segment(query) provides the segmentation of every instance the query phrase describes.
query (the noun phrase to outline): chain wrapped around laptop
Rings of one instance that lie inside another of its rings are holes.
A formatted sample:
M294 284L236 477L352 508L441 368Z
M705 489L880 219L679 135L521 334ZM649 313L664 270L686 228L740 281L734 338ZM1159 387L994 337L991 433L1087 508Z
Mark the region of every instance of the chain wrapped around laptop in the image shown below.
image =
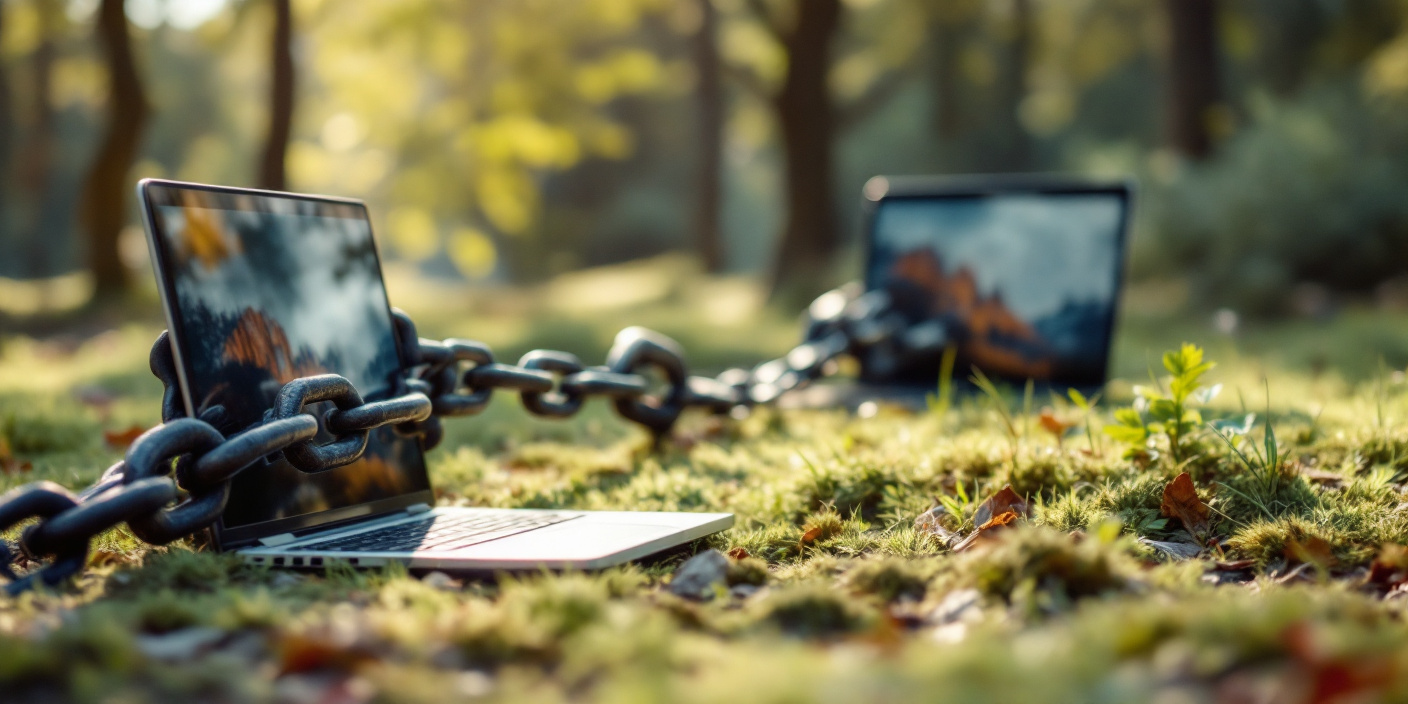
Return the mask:
M14 569L17 554L10 544L0 540L0 572L7 594L16 595L41 584L53 586L84 569L92 539L123 522L141 540L160 546L213 525L225 510L234 476L256 463L282 455L295 469L313 474L345 465L363 457L372 430L388 425L399 434L418 437L427 451L442 440L441 418L474 415L488 408L496 389L515 391L530 414L553 418L572 417L589 398L609 398L618 414L663 437L688 407L724 414L767 403L833 372L838 356L864 354L869 364L887 367L916 355L931 355L947 342L944 328L933 321L910 326L883 291L863 293L852 285L823 294L808 308L806 339L785 356L748 369L732 369L716 377L690 376L680 346L664 335L635 326L619 332L603 366L586 366L570 352L532 350L515 364L499 363L487 345L460 339L437 341L418 338L412 319L396 310L394 320L402 351L409 356L396 394L384 400L365 401L349 380L332 374L293 379L281 387L262 421L248 428L228 428L223 408L214 405L195 418L183 417L175 361L166 332L153 345L150 368L165 386L161 424L147 431L89 488L76 494L53 482L43 481L20 487L0 497L0 532L37 518L22 531L17 547L22 556L41 565L20 576ZM306 408L325 401L332 405L319 422ZM653 391L652 371L663 378L663 388Z

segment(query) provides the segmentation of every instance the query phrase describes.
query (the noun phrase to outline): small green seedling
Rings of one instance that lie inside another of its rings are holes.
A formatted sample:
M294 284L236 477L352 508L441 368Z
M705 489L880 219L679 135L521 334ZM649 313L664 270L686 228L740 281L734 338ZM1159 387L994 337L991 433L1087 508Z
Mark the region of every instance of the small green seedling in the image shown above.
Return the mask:
M1148 440L1157 434L1167 438L1170 457L1176 465L1184 459L1184 449L1190 435L1203 423L1201 414L1193 405L1206 405L1221 391L1221 385L1203 386L1202 377L1216 365L1204 359L1204 351L1196 345L1185 343L1179 350L1167 352L1163 357L1163 365L1169 373L1166 392L1156 379L1154 386L1136 387L1137 398L1133 407L1117 410L1114 414L1115 424L1104 428L1105 433L1127 446L1123 456L1130 458L1148 454Z

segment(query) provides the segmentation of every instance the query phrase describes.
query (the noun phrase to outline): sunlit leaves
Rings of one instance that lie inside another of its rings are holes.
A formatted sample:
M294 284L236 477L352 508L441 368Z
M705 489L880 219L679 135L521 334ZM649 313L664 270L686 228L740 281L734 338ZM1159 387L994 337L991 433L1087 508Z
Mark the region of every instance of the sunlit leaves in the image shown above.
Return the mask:
M384 233L393 246L396 253L401 257L414 261L424 260L438 252L440 245L436 224L430 215L424 210L418 208L402 206L392 210L387 219L388 232Z
M474 279L485 278L493 273L497 265L497 254L493 241L483 232L475 228L463 227L455 230L451 235L447 244L447 251L452 261L465 276Z
M670 8L667 0L588 0L566 3L549 0L490 0L465 4L448 0L381 1L344 6L325 4L311 12L303 38L312 58L319 96L315 113L300 117L321 126L319 149L303 149L304 169L291 169L295 176L317 177L317 182L295 181L297 187L362 195L382 190L403 212L387 221L392 250L414 260L442 253L469 277L487 276L499 265L493 234L520 235L533 231L541 206L539 186L543 174L570 169L590 158L624 158L634 145L629 131L615 121L608 105L619 98L662 91L673 70L644 45L643 18ZM383 179L354 190L346 187L356 173L332 153L356 154L371 149L395 155L395 166L382 172Z

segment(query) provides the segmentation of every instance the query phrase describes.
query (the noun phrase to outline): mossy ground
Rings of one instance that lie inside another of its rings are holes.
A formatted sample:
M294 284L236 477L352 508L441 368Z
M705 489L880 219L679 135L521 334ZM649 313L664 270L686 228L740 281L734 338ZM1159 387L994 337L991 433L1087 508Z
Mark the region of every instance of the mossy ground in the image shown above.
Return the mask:
M739 557L728 582L754 586L701 603L676 598L663 587L682 557L593 574L522 575L492 583L415 578L400 570L298 574L257 569L182 545L150 550L119 529L99 538L93 564L82 578L58 590L0 600L0 700L404 701L497 700L680 701L1338 701L1408 697L1408 635L1401 601L1364 586L1367 568L1384 545L1408 543L1408 509L1402 485L1408 464L1408 390L1391 370L1408 361L1408 317L1373 311L1345 311L1334 322L1266 324L1227 338L1200 321L1132 306L1122 327L1115 373L1137 384L1159 352L1184 340L1204 343L1220 365L1209 379L1227 385L1208 415L1263 411L1265 377L1275 426L1298 476L1274 497L1271 517L1225 489L1245 479L1220 443L1201 437L1184 464L1133 465L1097 433L1093 448L1079 425L1059 443L1028 415L1011 436L981 399L964 398L946 415L881 406L866 418L839 411L760 411L742 422L691 416L661 449L597 403L571 422L538 421L505 396L483 417L450 421L446 445L429 456L439 499L446 504L734 512L738 526L701 543ZM159 326L146 314L115 327L78 318L67 335L5 336L0 349L0 434L33 470L0 475L2 489L42 478L81 488L120 454L104 445L102 431L156 423L159 387L145 371L146 350ZM785 349L796 329L785 316L752 307L746 284L681 278L647 298L558 310L549 295L459 292L454 298L392 291L431 335L485 338L509 357L541 343L599 358L615 329L633 322L657 326L687 343L697 367L716 368ZM1011 483L1036 506L1028 525L961 555L913 528L914 518L961 485L979 500ZM1163 484L1186 468L1211 506L1222 561L1252 560L1241 573L1218 571L1214 559L1164 562L1136 539L1180 540L1180 526L1158 515ZM1287 544L1327 540L1333 562L1292 575ZM1129 383L1117 381L1100 405L1128 403ZM746 315L700 303L733 295Z

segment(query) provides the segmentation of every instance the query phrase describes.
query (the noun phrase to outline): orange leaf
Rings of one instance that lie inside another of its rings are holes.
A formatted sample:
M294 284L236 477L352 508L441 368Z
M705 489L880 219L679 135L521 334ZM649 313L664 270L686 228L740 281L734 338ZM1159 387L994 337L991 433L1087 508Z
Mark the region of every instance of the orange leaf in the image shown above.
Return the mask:
M805 531L801 538L801 542L804 544L810 544L816 541L822 534L824 530L820 527L814 527Z
M1066 433L1073 425L1062 421L1057 418L1052 410L1048 408L1043 410L1039 417L1039 422L1042 428L1056 437L1058 441L1062 439Z
M1160 511L1163 516L1179 518L1189 533L1200 542L1210 529L1208 507L1199 497L1190 475L1184 471L1165 487Z
M750 557L750 553L745 548L739 547L735 547L730 549L727 553L729 557L735 560L742 560Z
M372 659L371 653L359 648L346 646L318 638L294 634L282 636L279 644L280 674L300 673L318 670L332 670L349 671Z
M974 524L980 527L1002 513L1012 511L1023 517L1027 517L1029 508L1026 501L1012 489L1010 484L980 504L973 515Z
M1284 554L1289 561L1310 564L1319 569L1329 569L1337 564L1337 560L1334 556L1330 544L1323 538L1311 535L1302 540L1293 538L1286 543Z
M145 430L140 426L133 425L125 430L117 431L104 431L104 439L106 444L113 449L125 449L131 445Z
M1010 526L1020 518L1019 514L1015 511L1007 510L993 517L979 526L974 532L953 548L954 552L960 552L968 549L981 540L989 539L995 533Z
M1371 566L1366 582L1385 591L1392 590L1408 581L1408 549L1401 545L1393 544L1385 544Z

